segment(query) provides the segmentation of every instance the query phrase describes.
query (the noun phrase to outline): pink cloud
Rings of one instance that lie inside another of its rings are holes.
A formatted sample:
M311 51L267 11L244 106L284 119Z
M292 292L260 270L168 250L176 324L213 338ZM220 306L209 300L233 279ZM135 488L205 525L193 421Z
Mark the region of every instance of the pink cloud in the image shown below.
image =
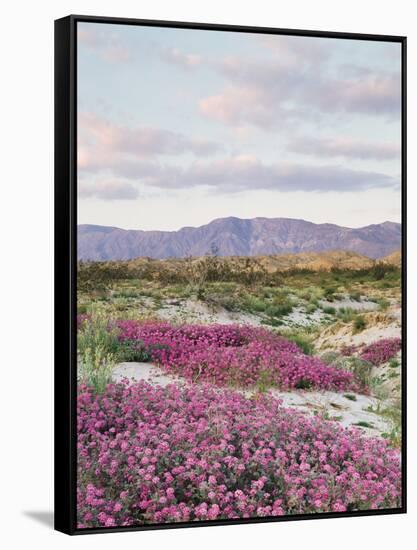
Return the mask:
M128 62L131 58L131 50L122 41L118 34L109 32L99 32L98 30L90 28L86 28L86 24L78 27L77 36L78 42L91 50L96 52L103 60L111 62Z
M201 99L198 104L199 110L205 117L217 120L231 125L238 126L248 122L257 125L264 126L268 126L271 121L270 116L270 112L266 105L264 95L261 89L254 87L229 87L224 92Z
M390 72L376 69L372 71L362 66L339 67L340 73L335 75L335 67L330 65L329 60L331 56L328 43L325 48L322 41L304 40L297 37L282 37L260 36L255 40L269 49L270 55L250 58L235 56L227 56L217 62L213 62L208 65L225 78L225 84L221 89L199 100L198 107L203 116L234 126L248 125L271 129L289 121L309 120L313 121L322 120L327 115L359 114L364 115L379 115L388 119L399 116L401 101L400 65L396 71Z
M400 158L401 148L399 144L392 142L373 142L345 137L333 137L321 138L313 136L303 136L292 139L288 146L288 150L298 153L320 157L341 157L359 159L365 159L388 160Z
M190 138L182 134L158 128L146 127L131 127L114 123L95 114L81 111L78 116L78 167L82 170L101 170L125 163L129 166L134 160L144 162L162 155L172 155L191 154L195 156L210 156L222 150L222 146L203 138Z

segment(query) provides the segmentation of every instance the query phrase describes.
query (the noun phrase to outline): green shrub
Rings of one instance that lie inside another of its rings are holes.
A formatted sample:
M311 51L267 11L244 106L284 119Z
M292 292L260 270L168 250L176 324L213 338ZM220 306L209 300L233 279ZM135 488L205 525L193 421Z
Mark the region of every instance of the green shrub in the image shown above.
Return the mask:
M342 369L352 373L361 385L363 387L368 388L372 386L373 380L371 377L372 368L373 368L372 364L367 361L361 359L357 357L351 357L339 356L335 361L331 363L334 367Z
M111 376L114 365L114 356L107 354L102 346L99 346L93 349L91 348L86 348L78 363L78 377L81 382L89 386L93 387L96 393L103 393L105 390L107 385L111 380Z
M267 306L265 310L266 314L271 317L279 317L284 316L290 314L293 310L293 304L287 299L281 296L274 298L274 303Z
M335 295L336 289L333 287L327 287L325 288L324 289L324 296L328 299L330 298L328 297L333 297L334 293Z
M282 320L271 317L264 319L261 322L262 324L274 327L282 326L284 324Z
M310 389L312 386L312 382L309 380L307 380L301 379L295 386L296 389Z
M214 294L207 294L205 298L206 303L215 307L221 307L228 311L233 312L237 312L241 310L244 306L240 304L239 300L236 296L232 295Z
M356 318L356 313L352 308L346 307L340 307L337 312L337 316L341 321L346 322L350 322Z
M330 365L336 362L341 356L340 354L334 351L330 350L325 352L320 355L320 358L325 364Z
M96 307L92 310L90 319L82 324L77 334L78 366L78 377L81 382L92 386L98 394L105 390L106 384L110 382L111 378L111 374L115 361L115 356L118 346L117 331L109 329L109 321L105 313L102 309Z
M139 340L133 340L127 339L119 342L117 351L114 358L119 362L148 362L152 361L152 354L154 350L160 350L167 346L157 345L146 345Z
M380 311L385 311L390 305L390 301L384 298L378 298L374 300L378 305Z
M248 295L245 299L244 303L244 307L246 311L253 312L264 312L267 308L267 304L262 300L254 296L250 295Z
M374 279L378 281L383 279L386 275L388 273L392 271L392 266L380 263L378 263L373 267L372 271L372 275Z
M393 368L397 368L401 365L400 364L399 360L395 357L389 360L389 367Z
M355 423L352 425L366 428L374 428L374 426L373 424L366 421L360 421Z
M305 355L312 355L315 353L315 349L312 339L302 334L293 333L289 333L285 332L284 336L286 339L291 341L298 345Z
M364 318L362 316L358 316L354 321L354 333L356 333L360 332L364 330L366 326L366 322Z
M357 399L356 395L352 394L345 394L342 396L351 401L357 401Z

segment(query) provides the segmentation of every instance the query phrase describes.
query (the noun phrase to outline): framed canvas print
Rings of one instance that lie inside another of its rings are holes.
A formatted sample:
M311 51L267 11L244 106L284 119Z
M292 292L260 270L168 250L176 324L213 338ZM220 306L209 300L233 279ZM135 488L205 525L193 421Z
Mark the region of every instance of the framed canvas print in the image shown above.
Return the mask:
M69 16L55 22L56 217L55 528L69 534L402 513L406 511L405 399L406 395L405 332L406 39L401 37L82 16Z

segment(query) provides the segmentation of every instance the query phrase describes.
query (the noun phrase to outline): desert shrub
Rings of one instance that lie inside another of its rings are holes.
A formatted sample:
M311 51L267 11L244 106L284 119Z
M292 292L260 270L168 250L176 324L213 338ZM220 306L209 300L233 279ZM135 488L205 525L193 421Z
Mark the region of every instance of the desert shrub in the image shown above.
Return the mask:
M96 306L89 309L89 313L84 315L79 315L77 319L78 328L77 337L77 347L78 353L81 357L87 349L93 350L100 347L106 354L114 354L117 350L118 344L117 331L116 327L110 325L108 318L104 309Z
M287 332L285 334L286 339L293 342L302 350L304 354L308 355L312 355L315 353L315 349L314 344L311 337L304 334Z
M376 298L374 301L378 304L380 312L381 311L385 311L390 305L390 301L384 298Z
M381 436L388 440L393 447L401 447L402 437L402 409L401 400L397 399L393 401L394 402L386 407L379 405L376 410L371 411L380 414L389 423L389 427L388 431L383 433Z
M126 525L289 515L293 514L395 508L401 504L401 465L398 451L389 448L385 440L365 437L355 428L345 429L336 423L282 408L280 402L268 396L258 395L257 399L249 399L236 392L216 390L210 387L179 388L173 384L165 388L142 383L128 385L109 385L103 395L96 395L89 387L80 387L78 398L78 432L77 527L109 527Z
M373 424L366 421L359 421L354 424L354 426L356 426L366 428L374 428L375 426Z
M261 320L261 324L273 327L280 327L284 325L284 322L280 319L275 318L271 317L267 317L269 318L263 319Z
M123 289L113 293L112 298L115 299L119 298L126 299L134 299L138 297L139 293L136 291L132 289Z
M156 344L154 345L147 345L139 340L124 339L119 341L115 357L118 362L151 362L154 352L159 351L164 347Z
M312 387L312 383L310 380L306 379L300 378L295 385L295 388L298 389L304 390L305 389L311 389Z
M372 269L371 273L374 279L378 281L383 279L387 275L385 274L391 273L396 270L396 268L390 265L381 263L377 263Z
M349 400L355 402L357 401L357 398L355 394L345 394L342 396Z
M336 313L336 309L334 307L328 306L326 306L322 308L324 313L326 314L333 315Z
M400 364L399 360L395 357L394 357L389 360L389 366L392 368L397 368L401 365Z
M103 393L111 380L111 376L114 365L114 356L107 353L101 345L93 349L91 348L86 348L78 363L78 368L77 372L79 381L93 388L94 392L99 393Z
M325 352L320 355L320 359L326 364L329 365L335 362L340 356L336 351L330 350Z
M236 312L241 310L241 304L237 296L231 295L219 294L215 294L209 293L211 294L206 294L205 298L205 302L212 305L217 307L221 307L228 311L232 312Z
M366 322L363 316L359 316L355 318L354 323L354 333L356 333L360 332L364 330L366 326Z
M77 266L77 287L78 291L89 292L96 290L105 290L111 288L115 281L123 279L127 279L132 277L132 275L129 271L127 263L123 262L84 262L80 261Z
M265 312L268 316L273 317L279 317L284 316L290 314L293 310L293 306L289 303L278 305L270 305L266 307Z
M119 344L117 335L117 331L114 327L110 327L108 320L102 309L94 308L91 313L78 319L79 327L77 334L78 368L78 377L81 382L93 386L97 392L103 392L107 383L111 381L111 374L115 361L115 357Z
M356 357L346 357L342 355L333 362L330 365L336 368L340 368L344 371L352 373L362 388L367 389L371 386L371 382L372 364L366 360Z
M356 313L352 308L346 307L342 307L337 310L337 316L341 321L346 323L349 322L353 321L356 317Z
M242 304L244 309L250 312L264 312L267 308L268 307L266 302L252 295L247 295L244 300L243 304Z
M337 290L333 287L325 287L324 290L324 295L326 299L332 299L336 291Z

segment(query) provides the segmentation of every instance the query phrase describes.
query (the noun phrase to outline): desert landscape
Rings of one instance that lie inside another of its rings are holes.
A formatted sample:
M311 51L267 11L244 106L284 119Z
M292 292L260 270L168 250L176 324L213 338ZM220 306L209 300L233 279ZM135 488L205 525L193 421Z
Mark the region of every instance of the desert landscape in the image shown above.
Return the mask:
M84 22L77 29L77 271L78 430L77 529L252 519L391 510L404 511L402 489L402 237L401 44L390 41L337 39L321 37L127 25L106 25Z
M79 435L79 519L81 525L128 525L143 522L182 521L397 507L400 503L401 391L401 257L399 249L377 260L348 250L248 256L221 256L215 243L204 256L161 259L140 257L129 260L80 261L78 265Z

